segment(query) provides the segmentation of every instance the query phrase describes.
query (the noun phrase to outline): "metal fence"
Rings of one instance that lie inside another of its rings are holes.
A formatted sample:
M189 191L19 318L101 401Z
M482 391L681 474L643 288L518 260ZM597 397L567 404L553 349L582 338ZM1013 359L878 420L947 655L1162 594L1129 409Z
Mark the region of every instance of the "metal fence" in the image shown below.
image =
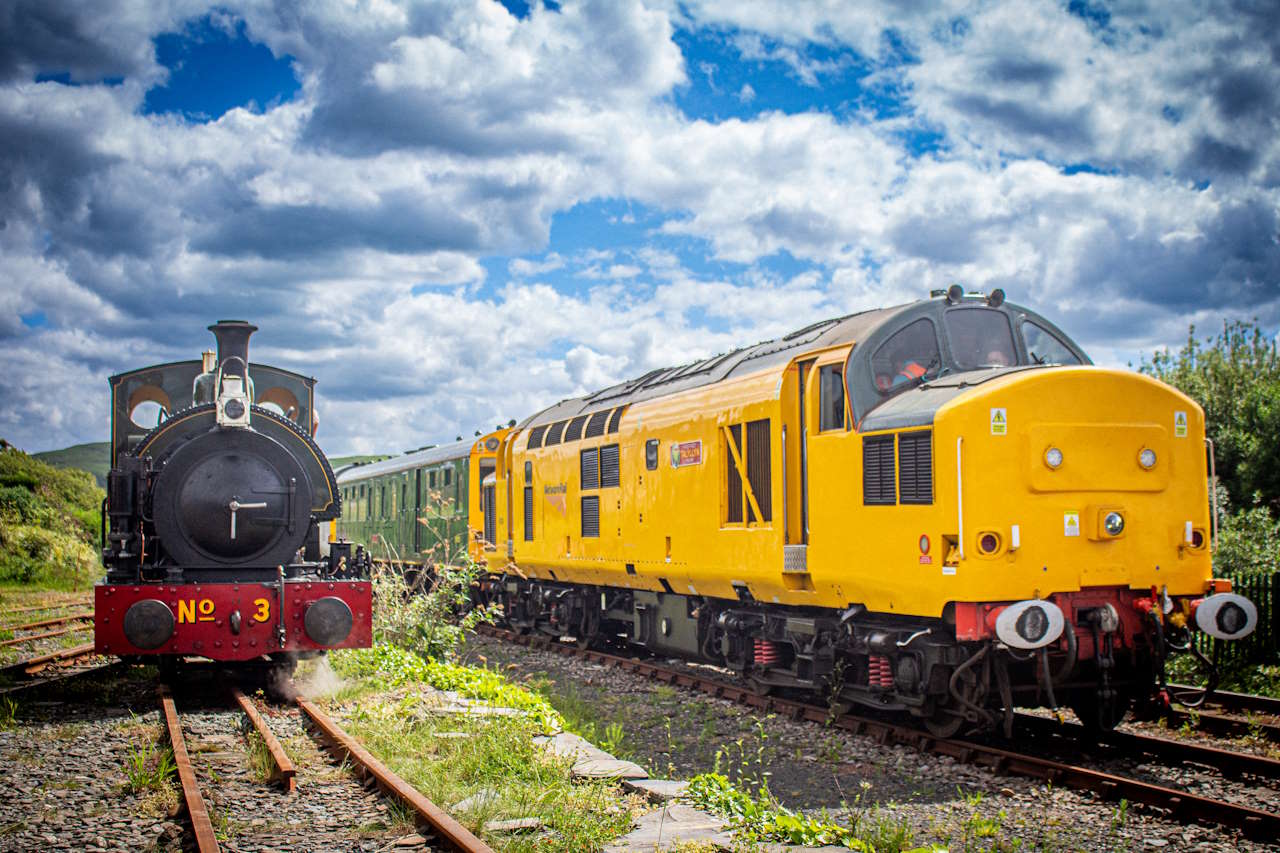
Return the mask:
M1217 647L1217 660L1224 665L1280 664L1280 638L1276 635L1280 627L1280 572L1267 574L1255 574L1239 576L1228 576L1233 584L1233 591L1249 599L1256 605L1258 613L1258 625L1253 634L1241 640L1228 642L1217 641L1202 632L1193 632L1193 643L1205 656L1213 657L1215 643Z

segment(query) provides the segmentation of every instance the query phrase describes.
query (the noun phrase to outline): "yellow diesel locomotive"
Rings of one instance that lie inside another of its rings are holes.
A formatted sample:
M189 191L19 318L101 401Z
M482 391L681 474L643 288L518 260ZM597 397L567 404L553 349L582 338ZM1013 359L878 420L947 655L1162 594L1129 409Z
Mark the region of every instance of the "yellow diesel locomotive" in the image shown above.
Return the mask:
M782 338L644 376L549 408L500 435L471 526L488 544L486 594L518 629L574 636L582 643L625 642L730 667L763 691L781 687L821 690L841 702L912 714L938 735L1011 726L1014 706L1066 704L1093 729L1111 729L1134 704L1145 705L1162 696L1166 656L1191 652L1191 630L1233 641L1254 630L1257 609L1210 573L1215 520L1208 484L1212 455L1198 404L1167 385L1131 371L1098 368L1058 327L1031 310L956 287L917 302L816 323Z

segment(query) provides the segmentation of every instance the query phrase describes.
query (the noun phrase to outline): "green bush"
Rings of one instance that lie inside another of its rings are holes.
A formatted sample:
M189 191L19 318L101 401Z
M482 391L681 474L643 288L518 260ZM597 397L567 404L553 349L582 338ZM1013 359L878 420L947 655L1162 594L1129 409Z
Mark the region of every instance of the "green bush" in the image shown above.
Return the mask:
M1258 501L1253 506L1231 513L1229 505L1220 508L1219 530L1213 558L1215 575L1239 577L1245 575L1269 573L1280 570L1280 523L1272 515L1271 511ZM1220 504L1227 504L1220 492Z
M49 586L62 589L88 586L97 574L99 560L96 550L100 535L102 491L90 473L76 470L55 468L14 448L0 449L0 583Z

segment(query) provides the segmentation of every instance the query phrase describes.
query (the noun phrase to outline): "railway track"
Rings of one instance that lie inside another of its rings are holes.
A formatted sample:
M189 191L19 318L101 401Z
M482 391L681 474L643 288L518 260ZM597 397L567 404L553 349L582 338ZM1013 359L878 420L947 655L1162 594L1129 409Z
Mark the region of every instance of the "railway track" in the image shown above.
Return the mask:
M330 752L351 767L359 776L376 784L388 798L398 802L415 815L434 849L454 851L458 853L493 853L488 846L370 754L315 704L300 698L296 706ZM162 686L160 690L161 709L167 734L172 748L188 819L191 825L198 853L217 853L221 848L186 742L183 725L170 689ZM235 703L264 742L275 765L275 777L290 795L297 790L297 770L253 700L237 688L231 692ZM297 795L307 796L305 788Z
M726 700L795 719L830 725L856 734L869 736L886 745L899 744L989 769L999 774L1023 776L1094 793L1108 799L1138 802L1164 810L1172 820L1212 823L1238 829L1250 837L1264 839L1280 838L1280 814L1228 801L1202 796L1134 778L970 739L940 739L918 729L852 713L836 715L826 706L773 696L763 696L742 685L653 663L578 647L537 636L524 636L483 624L477 628L480 633L530 647L547 650L617 668L673 686L698 690ZM1232 774L1252 773L1275 779L1276 764L1260 757L1204 747L1189 750L1182 742L1120 734L1115 744L1123 748L1156 755L1162 759L1206 763L1222 768L1236 761Z
M0 667L0 674L10 677L22 678L34 675L52 667L65 667L71 664L95 656L95 647L93 643L88 643L26 658Z
M25 631L65 624L69 622L81 622L90 620L93 616L93 611L86 611L61 617L45 619L17 625L0 626L0 631Z

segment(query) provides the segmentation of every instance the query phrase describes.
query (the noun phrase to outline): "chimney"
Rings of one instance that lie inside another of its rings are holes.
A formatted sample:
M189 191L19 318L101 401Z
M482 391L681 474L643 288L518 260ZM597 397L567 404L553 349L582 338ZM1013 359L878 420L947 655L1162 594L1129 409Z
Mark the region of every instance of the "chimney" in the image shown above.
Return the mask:
M245 321L235 320L222 320L207 328L215 335L217 343L217 362L221 369L223 376L239 376L247 378L248 350L249 336L259 328Z

